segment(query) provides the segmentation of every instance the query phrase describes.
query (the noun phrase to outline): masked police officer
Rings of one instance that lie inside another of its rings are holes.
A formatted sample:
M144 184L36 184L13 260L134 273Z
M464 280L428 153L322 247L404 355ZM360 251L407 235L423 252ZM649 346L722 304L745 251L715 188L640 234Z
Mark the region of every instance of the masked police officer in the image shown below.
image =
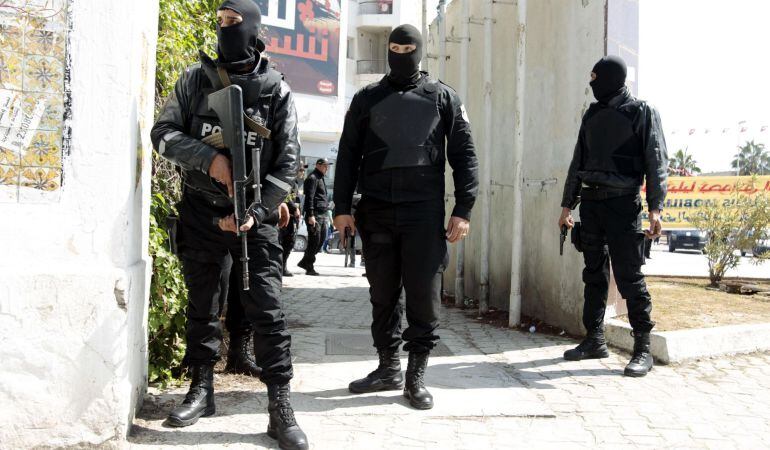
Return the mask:
M307 439L297 424L289 399L289 382L293 375L290 350L291 340L279 300L282 266L282 249L278 243L277 216L275 212L288 193L297 171L298 140L296 111L290 89L279 73L268 67L268 60L260 55L265 46L258 38L261 14L253 0L225 0L217 11L218 60L214 61L202 53L201 63L188 68L178 81L174 91L164 106L152 131L153 143L160 154L181 168L183 181L183 196L179 206L182 240L179 246L189 297L187 313L187 348L184 361L193 375L190 389L183 403L170 413L167 424L174 426L192 425L200 417L214 414L213 365L219 358L221 332L217 315L221 273L226 256L232 255L234 271L241 273L241 248L233 213L233 186L231 165L227 149L219 149L201 142L221 127L218 117L208 109L208 95L230 82L241 87L247 116L271 131L270 140L265 140L261 154L262 203L250 206L247 221L240 230L248 232L248 241L250 285L248 290L238 290L245 315L253 326L256 364L262 369L260 378L268 388L269 435L278 439L281 449L308 449ZM245 136L247 156L260 141L252 123Z
M566 351L563 357L569 361L609 356L604 336L603 323L608 293L610 264L619 290L627 304L635 343L632 359L625 369L625 376L644 377L654 364L650 351L650 332L655 325L650 316L652 305L641 269L644 259L644 240L660 236L662 226L660 216L667 192L667 153L659 114L651 105L633 97L625 85L626 63L617 56L607 56L596 63L591 74L590 84L597 102L591 105L583 118L574 154L565 183L559 226L574 227L570 207L581 196L580 216L582 225L579 233L585 264L583 279L585 283L583 321L588 336L577 348ZM640 189L645 179L650 228L642 232L642 203Z
M404 394L415 409L433 408L433 399L423 383L429 353L439 339L437 333L442 273L447 262L447 240L453 243L465 237L468 231L470 215L478 189L478 166L467 116L455 91L418 69L424 51L422 38L415 26L403 25L394 29L390 36L388 57L390 73L380 81L363 88L354 96L346 117L338 154L334 196L335 208L334 225L339 230L358 230L362 238L373 310L372 334L379 357L379 367L367 376L350 384L348 389L354 393L404 388ZM455 187L455 205L448 227L444 229L444 173L447 159L452 168ZM399 348L403 338L409 356L405 383L401 372ZM402 307L398 302L403 287L405 291L408 328L401 334ZM362 196L354 218L350 215L352 199L357 185Z

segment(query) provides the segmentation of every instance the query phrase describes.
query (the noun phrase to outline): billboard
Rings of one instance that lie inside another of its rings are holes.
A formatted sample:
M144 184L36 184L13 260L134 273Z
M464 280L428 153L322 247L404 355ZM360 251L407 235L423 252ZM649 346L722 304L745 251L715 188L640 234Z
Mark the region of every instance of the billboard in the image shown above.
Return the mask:
M323 96L337 96L340 56L341 16L342 0L255 0L262 12L262 36L267 48L267 53L278 71L282 72L294 92Z
M697 213L699 208L713 204L721 204L728 206L734 203L736 195L745 195L752 196L764 194L770 196L770 176L758 176L752 185L752 177L746 176L701 176L697 177L668 177L668 192L662 215L664 229L680 229L695 228L689 222L689 217ZM647 208L645 208L644 219L647 219Z

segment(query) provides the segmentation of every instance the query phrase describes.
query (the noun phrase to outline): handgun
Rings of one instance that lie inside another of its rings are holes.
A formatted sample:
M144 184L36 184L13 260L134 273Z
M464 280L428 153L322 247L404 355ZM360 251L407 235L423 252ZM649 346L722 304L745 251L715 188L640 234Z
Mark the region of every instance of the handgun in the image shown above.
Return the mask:
M564 244L567 236L568 231L568 227L566 225L562 225L561 227L560 238L560 256L563 255L564 248Z

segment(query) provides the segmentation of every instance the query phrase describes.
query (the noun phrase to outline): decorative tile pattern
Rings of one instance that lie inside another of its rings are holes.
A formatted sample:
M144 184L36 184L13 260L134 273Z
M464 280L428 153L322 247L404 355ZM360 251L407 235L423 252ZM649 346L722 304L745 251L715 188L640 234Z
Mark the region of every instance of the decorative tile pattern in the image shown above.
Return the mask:
M65 89L67 50L67 34L69 27L68 5L71 0L1 0L0 5L0 202L37 202L56 201L61 186L63 149L66 145L65 119L67 99Z

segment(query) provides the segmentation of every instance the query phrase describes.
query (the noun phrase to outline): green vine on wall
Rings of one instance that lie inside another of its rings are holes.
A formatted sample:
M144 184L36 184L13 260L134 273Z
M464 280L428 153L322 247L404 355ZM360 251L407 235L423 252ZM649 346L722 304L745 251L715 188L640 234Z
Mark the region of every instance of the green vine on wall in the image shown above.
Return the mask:
M163 386L175 382L182 374L181 364L184 353L185 314L187 295L179 261L169 250L168 237L165 226L167 216L175 211L174 206L181 196L179 175L171 164L154 154L153 161L152 202L151 207L149 252L153 259L153 269L150 300L148 349L149 353L149 383ZM222 0L160 0L160 8L156 79L156 113L173 89L175 82L184 69L197 61L199 49L214 49L216 41L215 26L216 9Z

